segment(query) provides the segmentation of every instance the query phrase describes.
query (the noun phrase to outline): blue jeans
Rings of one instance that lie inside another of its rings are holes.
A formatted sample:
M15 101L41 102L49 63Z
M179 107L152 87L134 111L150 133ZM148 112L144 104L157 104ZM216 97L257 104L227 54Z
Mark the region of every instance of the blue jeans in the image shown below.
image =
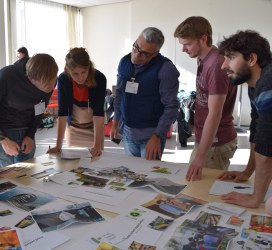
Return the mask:
M132 156L140 157L142 158L146 158L146 145L149 140L150 139L138 140L133 140L124 135L122 139L125 151L126 154ZM166 140L167 139L161 139L161 151L163 154L164 147L165 149ZM160 160L159 156L157 156L157 160Z
M6 154L1 144L0 147L0 167L2 167L30 159L34 157L36 147L34 141L34 145L32 150L29 154L25 154L22 152L18 152L20 153L16 156L11 156ZM21 147L22 142L26 134L27 130L28 129L19 129L17 130L13 129L11 130L6 130L4 131L7 137L11 140L15 142Z

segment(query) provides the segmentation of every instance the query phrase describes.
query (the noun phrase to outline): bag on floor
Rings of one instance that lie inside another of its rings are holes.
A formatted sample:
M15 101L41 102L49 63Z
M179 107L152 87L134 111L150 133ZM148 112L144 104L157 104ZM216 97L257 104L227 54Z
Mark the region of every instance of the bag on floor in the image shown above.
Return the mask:
M41 121L40 128L53 128L54 126L54 117L49 113L51 112L47 112L43 114L43 117Z
M186 121L185 119L185 115L182 109L180 107L177 119L178 125L178 135L179 141L182 147L187 147L187 139L192 136L191 124Z

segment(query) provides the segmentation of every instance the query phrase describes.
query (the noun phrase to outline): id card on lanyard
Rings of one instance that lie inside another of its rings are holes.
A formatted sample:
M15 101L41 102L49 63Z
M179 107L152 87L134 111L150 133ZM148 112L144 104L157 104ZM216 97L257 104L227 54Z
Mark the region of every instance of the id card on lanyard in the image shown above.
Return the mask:
M139 84L138 82L135 82L135 78L131 78L131 81L127 81L126 84L125 92L128 93L137 94L138 90Z
M45 108L45 102L41 100L42 101L34 106L35 116L37 116L44 113L46 109Z

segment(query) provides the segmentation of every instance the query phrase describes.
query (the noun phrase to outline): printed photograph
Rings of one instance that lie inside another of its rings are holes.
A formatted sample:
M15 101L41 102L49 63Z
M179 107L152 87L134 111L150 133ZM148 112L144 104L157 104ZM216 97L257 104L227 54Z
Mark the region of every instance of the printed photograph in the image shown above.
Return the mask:
M13 212L8 209L6 210L1 210L0 212L0 216L5 217L3 216L7 216L13 214Z
M174 220L168 219L166 219L162 217L159 216L149 224L149 227L155 230L162 231L166 230L169 226Z
M126 179L126 182L134 180L142 180L146 175L140 173L138 174L133 171L131 171L128 167L122 166L115 168L108 168L100 170L96 172L96 175L101 176L113 178L111 177L117 177L121 178Z
M265 235L262 235L255 232L252 233L251 232L246 240L242 240L234 241L233 246L234 248L235 246L235 250L268 250L272 249L272 238Z
M13 182L7 181L6 182L0 183L0 193L6 192L7 191L16 187L18 185L11 183Z
M27 211L30 211L43 205L56 199L56 197L49 194L45 193L26 187L21 187L17 187L12 189L4 193L0 194L0 200L9 202L11 204L17 208Z
M89 202L84 203L68 205L63 208L31 212L32 216L38 225L42 232L47 232L61 229L74 223L94 223L99 222L104 220L104 218L91 206Z
M180 226L178 226L174 233L169 240L165 246L165 249L172 250L197 249L212 249L216 250L218 249L223 250L227 250L229 245L230 240L237 236L238 234L235 229L217 226L207 226L201 225L193 221L189 220L185 220Z
M0 227L0 231L6 231L12 229L10 227L4 226L5 227Z
M164 174L171 174L171 171L167 168L166 167L154 166L153 168L152 166L151 172L159 173Z
M0 231L0 249L3 250L22 250L23 248L23 244L21 243L19 235L17 231L15 230L8 230L6 231Z
M116 180L114 180L109 183L109 184L115 186L122 187L126 184L124 182Z
M154 246L152 246L140 243L139 242L133 241L129 247L127 248L130 250L148 250L146 249L151 250L156 250L156 247Z
M109 243L103 242L102 241L96 249L97 250L121 250L120 248L116 247Z
M195 222L200 224L203 225L212 226L216 226L221 218L221 215L209 213L202 211L201 211L195 220Z
M119 191L125 191L128 189L116 186L110 186L109 188L110 190Z
M241 227L244 222L244 219L243 219L239 217L234 216L230 216L230 217L226 223L232 225Z
M142 205L142 206L160 213L171 217L175 219L180 217L187 213L193 206L198 205L202 205L206 203L206 202L186 195L180 194L174 197L168 196L162 194L158 194L154 199Z
M131 210L127 215L127 217L132 219L136 220L140 217L142 217L140 216L146 212L147 211L143 210L137 208L135 208Z
M255 214L251 215L250 224L250 225L249 229L257 232L268 233L272 233L272 217L260 215L253 215Z
M104 188L109 181L109 179L101 178L96 176L92 176L83 174L78 174L76 175L80 177L79 178L75 180L82 182L83 187L84 186L100 188Z
M31 215L29 215L15 225L15 227L20 228L25 228L35 223L35 222Z
M138 188L145 187L150 187L156 191L161 193L173 195L176 195L182 191L187 185L178 184L166 178L145 178L141 180L137 180L129 184L128 187Z
M96 170L85 167L81 167L80 165L80 167L70 170L70 172L79 173L92 173Z

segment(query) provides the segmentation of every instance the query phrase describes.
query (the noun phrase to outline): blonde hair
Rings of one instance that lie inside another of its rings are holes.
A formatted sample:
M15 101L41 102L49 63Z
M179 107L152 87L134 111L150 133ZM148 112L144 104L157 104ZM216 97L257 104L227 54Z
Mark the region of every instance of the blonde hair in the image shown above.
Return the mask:
M68 71L69 69L71 70L78 66L81 67L85 68L89 67L89 71L88 76L86 80L86 85L91 88L96 86L95 75L95 70L93 62L91 61L88 53L85 48L81 47L80 48L76 47L71 49L70 49L68 54L66 55L65 62L66 60L65 68L65 72L69 75Z
M57 77L58 71L58 66L54 58L48 54L36 54L30 58L26 64L26 74L28 77L40 82L45 85L50 84L50 83L53 79Z
M191 16L183 21L176 29L174 33L174 37L179 38L199 39L204 35L208 36L207 37L207 45L210 46L212 45L212 29L211 25L208 20L201 16Z

